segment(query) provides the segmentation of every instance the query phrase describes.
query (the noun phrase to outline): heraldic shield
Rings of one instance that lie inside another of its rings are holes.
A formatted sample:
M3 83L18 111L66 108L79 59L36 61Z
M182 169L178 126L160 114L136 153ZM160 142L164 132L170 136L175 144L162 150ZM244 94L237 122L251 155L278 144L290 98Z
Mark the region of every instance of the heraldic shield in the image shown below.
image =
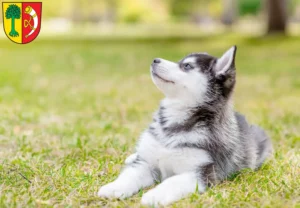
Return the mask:
M40 31L41 25L42 2L3 2L2 5L3 21L3 25L6 36L15 43L24 44L31 42L37 37Z

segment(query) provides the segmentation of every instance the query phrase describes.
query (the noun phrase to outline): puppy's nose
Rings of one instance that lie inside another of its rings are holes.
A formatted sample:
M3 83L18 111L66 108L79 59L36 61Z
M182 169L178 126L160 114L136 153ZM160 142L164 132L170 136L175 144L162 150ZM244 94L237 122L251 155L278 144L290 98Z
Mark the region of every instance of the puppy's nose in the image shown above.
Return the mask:
M153 60L153 64L157 64L161 62L162 61L158 58L156 58Z

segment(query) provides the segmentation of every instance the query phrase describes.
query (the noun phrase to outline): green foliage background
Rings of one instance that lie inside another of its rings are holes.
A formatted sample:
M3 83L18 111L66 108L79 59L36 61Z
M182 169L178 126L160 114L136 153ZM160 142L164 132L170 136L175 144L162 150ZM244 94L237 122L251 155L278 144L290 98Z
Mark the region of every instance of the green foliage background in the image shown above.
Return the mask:
M99 0L50 0L52 1L41 0L44 4L43 9L43 18L60 18L79 19L84 22L89 21L92 19L103 20L112 15L113 16L112 21L119 23L163 23L183 21L191 21L196 16L202 16L209 15L214 18L219 19L222 14L223 0L191 0L187 1L177 0ZM264 1L260 0L236 0L239 15L242 17L245 15L257 15L264 7ZM289 14L294 14L296 6L300 4L300 0L290 0L289 3L290 10ZM14 0L7 0L12 2ZM32 0L35 1L41 1L39 0Z

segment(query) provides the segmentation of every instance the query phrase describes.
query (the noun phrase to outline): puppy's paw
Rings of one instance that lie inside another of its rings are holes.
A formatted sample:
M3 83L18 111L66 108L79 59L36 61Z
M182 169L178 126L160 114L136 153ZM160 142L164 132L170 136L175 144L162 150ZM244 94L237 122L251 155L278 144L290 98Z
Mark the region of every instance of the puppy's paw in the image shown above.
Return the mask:
M127 184L129 185L114 182L113 182L111 183L110 183L101 187L98 192L98 196L100 197L111 198L118 198L123 199L133 195L135 192L134 188L130 186L130 184Z
M153 189L144 194L141 200L141 204L147 206L152 206L157 207L160 205L165 206L173 202L174 200L171 195L168 194L168 192L164 192L160 189Z

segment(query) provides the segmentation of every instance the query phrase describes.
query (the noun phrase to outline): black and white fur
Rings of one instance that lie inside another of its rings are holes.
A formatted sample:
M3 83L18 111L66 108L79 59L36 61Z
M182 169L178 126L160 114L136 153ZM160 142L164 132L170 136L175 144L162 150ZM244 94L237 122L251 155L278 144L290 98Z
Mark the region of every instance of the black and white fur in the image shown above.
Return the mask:
M116 180L100 188L98 193L99 197L120 198L125 198L133 195L141 189L152 185L159 181L163 181L158 185L144 194L141 201L145 205L166 205L178 200L196 191L204 192L207 186L218 183L230 175L244 168L257 169L272 152L272 146L268 137L260 127L248 124L245 117L233 110L232 99L236 76L235 63L236 46L227 50L221 58L217 58L204 53L192 53L177 63L161 59L155 59L150 68L153 81L156 85L166 96L161 102L159 110L155 113L153 121L147 130L143 132L136 148L136 152L127 158L125 162L126 166Z

